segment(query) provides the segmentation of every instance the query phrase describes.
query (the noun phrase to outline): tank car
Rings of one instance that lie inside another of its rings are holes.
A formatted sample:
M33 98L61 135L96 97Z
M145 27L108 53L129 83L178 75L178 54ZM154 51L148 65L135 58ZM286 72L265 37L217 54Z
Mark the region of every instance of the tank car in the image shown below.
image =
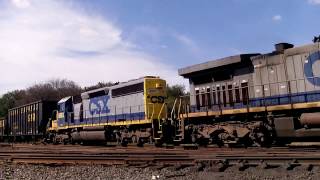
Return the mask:
M78 143L95 142L108 143L117 142L125 145L128 143L137 143L139 146L146 142L151 142L158 139L162 136L161 126L161 122L166 116L165 100L166 98L166 81L156 77L149 76L137 79L111 86L85 92L80 95L82 96L65 97L58 102L58 110L54 112L48 129L49 135L49 141L56 143Z
M282 43L276 44L274 52L263 54L256 53L250 54L241 54L207 62L180 69L178 74L190 80L190 95L184 103L184 113L182 113L180 120L184 125L182 136L186 142L224 145L246 145L268 146L275 142L280 143L289 142L298 140L309 141L317 141L320 135L320 43L316 41L312 44L296 47L288 43Z

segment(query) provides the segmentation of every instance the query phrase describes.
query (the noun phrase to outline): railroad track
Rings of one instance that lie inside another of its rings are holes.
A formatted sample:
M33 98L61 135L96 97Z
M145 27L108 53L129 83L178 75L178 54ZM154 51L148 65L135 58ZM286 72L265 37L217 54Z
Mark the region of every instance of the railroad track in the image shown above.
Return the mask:
M296 149L292 151L291 149L280 148L262 149L258 148L242 149L229 149L227 150L218 148L214 149L207 148L196 150L184 150L180 148L175 149L155 148L122 148L88 147L78 146L80 147L70 146L33 146L21 145L13 148L4 148L0 149L0 161L4 163L9 163L13 164L18 163L35 164L58 165L98 164L105 165L116 165L142 167L152 166L160 168L170 166L178 168L192 166L198 170L209 169L217 171L222 171L231 166L238 166L240 171L250 167L272 168L280 166L290 170L296 167L301 166L308 170L312 169L315 165L320 167L320 149Z

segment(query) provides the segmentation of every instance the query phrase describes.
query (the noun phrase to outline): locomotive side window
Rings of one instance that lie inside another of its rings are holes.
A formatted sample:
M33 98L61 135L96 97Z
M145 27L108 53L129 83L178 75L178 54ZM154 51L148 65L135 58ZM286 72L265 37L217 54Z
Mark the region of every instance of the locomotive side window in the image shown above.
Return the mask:
M123 87L117 88L112 90L112 97L116 97L123 96L131 94L143 92L144 90L144 83L137 83L139 84L135 84Z
M214 88L213 89L212 93L213 97L213 105L216 105L217 103L216 96L216 92Z
M223 100L224 107L226 107L227 100L226 99L226 90L225 86L222 86L222 90Z
M246 81L245 83L241 83L242 95L243 104L246 105L247 105L248 101L248 97L249 99L248 94L248 84Z
M228 85L228 93L230 106L233 106L234 104L233 98L233 94L232 85Z
M207 98L207 103L209 110L211 107L211 103L212 105L211 100L210 88L208 86L207 90L207 94L206 92Z
M200 101L199 94L199 90L196 90L196 104L197 110L200 110Z
M218 105L221 105L221 96L220 87L217 87L217 97Z
M203 92L205 91L201 92L201 107L205 107L206 105L206 101L205 92Z
M235 86L235 96L236 100L235 98L236 103L240 103L241 99L240 101L240 90L238 86Z

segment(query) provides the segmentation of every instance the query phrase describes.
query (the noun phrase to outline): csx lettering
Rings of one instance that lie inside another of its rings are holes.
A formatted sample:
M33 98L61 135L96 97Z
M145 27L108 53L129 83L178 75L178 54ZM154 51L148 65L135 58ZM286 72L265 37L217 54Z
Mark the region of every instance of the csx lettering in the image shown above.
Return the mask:
M164 101L165 97L161 96L152 96L151 98L151 102L154 103L164 103Z

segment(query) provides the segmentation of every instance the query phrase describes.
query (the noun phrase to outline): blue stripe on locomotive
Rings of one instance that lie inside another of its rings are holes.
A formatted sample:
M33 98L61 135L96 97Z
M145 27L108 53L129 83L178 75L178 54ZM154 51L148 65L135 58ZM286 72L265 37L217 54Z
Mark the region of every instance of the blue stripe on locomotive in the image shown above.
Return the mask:
M112 108L108 105L109 99L110 101L110 96L107 95L103 96L96 97L89 99L89 100L88 104L83 103L84 107L83 110L87 112L83 114L83 120L78 119L74 119L73 123L72 121L71 123L71 118L67 116L67 111L66 104L64 103L59 104L60 108L59 112L64 113L64 118L59 118L58 123L59 126L72 125L98 124L101 123L108 123L120 121L135 120L141 120L145 119L145 113L143 112L124 113L120 114L112 115L108 115L109 112L110 114L110 108ZM65 117L66 119L67 117L67 123L66 121Z

